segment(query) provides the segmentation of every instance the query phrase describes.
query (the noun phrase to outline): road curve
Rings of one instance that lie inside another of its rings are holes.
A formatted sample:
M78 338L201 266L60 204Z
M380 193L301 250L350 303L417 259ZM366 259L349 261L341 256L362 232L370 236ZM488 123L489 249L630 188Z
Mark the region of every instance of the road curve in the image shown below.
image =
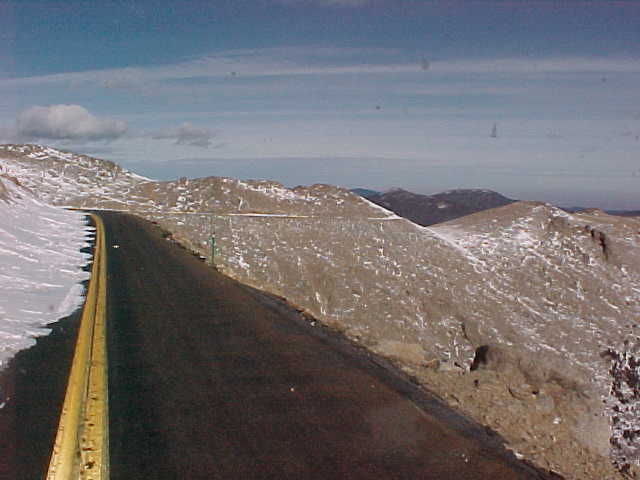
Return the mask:
M160 231L148 222L125 214L104 212L108 254L108 330L111 479L200 479L533 479L554 478L516 460L501 448L497 438L451 412L396 374L376 364L371 357L325 329L311 326L284 304L243 286L212 270L180 247L162 238Z

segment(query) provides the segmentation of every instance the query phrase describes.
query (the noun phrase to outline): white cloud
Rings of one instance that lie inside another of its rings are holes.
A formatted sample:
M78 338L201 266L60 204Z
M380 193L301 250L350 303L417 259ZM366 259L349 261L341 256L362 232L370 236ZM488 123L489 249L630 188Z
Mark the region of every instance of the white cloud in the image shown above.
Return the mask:
M197 127L187 122L177 127L167 129L154 133L151 137L157 140L166 139L173 140L175 145L186 145L207 148L213 145L212 141L216 134L207 128Z
M586 73L604 75L617 73L640 74L640 63L637 58L576 57L466 59L430 59L430 68L426 73L421 66L420 58L407 57L392 49L324 47L283 47L275 48L230 50L218 52L191 60L167 65L60 73L33 77L0 79L0 88L48 85L74 86L97 86L102 88L132 90L148 93L164 83L174 83L188 79L223 79L259 77L261 82L268 76L354 75L353 74L381 75L414 74L429 78L450 74L502 75L530 77L539 75L558 74L582 76Z
M86 109L79 105L53 105L49 106L34 106L18 114L16 122L16 133L19 138L30 139L71 140L81 141L102 140L112 140L122 136L127 132L127 125L124 121L108 118L100 118L93 115Z

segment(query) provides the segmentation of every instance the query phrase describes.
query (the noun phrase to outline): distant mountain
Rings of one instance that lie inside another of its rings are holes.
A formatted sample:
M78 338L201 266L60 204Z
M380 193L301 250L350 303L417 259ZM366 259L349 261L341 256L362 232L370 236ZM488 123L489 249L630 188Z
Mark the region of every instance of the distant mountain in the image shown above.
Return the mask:
M351 192L368 199L372 196L378 195L381 193L380 192L373 190L361 188L355 188L350 190Z
M566 208L561 206L561 209L569 213L589 213L596 212L605 213L609 215L619 216L626 217L640 217L640 210L606 210L595 208L577 207L575 206Z
M639 217L640 215L640 210L608 210L605 212L611 215L612 215L628 217Z
M401 189L393 189L386 192L373 195L366 197L371 201L398 214L420 225L427 226L451 220L477 212L510 204L516 201L493 191L484 189L456 189L430 195L417 194Z

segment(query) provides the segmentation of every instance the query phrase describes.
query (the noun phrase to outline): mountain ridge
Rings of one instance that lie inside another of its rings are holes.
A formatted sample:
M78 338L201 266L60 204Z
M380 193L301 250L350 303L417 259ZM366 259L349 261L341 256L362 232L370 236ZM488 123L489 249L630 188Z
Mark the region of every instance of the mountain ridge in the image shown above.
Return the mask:
M457 218L483 210L499 207L516 201L491 190L483 189L459 189L447 190L439 193L428 195L417 194L400 188L394 188L382 193L373 194L367 197L371 201L392 211L422 226L428 226Z
M384 191L379 191L362 188L350 189L355 193L386 207L398 213L408 208L403 203L407 201L416 203L416 199L426 197L435 201L449 195L468 198L462 201L464 211L457 213L442 216L435 215L431 218L434 202L425 201L422 212L419 205L416 211L410 211L403 216L421 225L426 226L446 221L487 209L495 208L519 200L511 199L490 189L476 188L456 188L430 194L420 194L409 191L401 187L393 187ZM622 210L600 209L596 207L581 207L577 206L569 207L557 206L568 213L575 213L588 212L594 210L600 210L604 213L611 215L627 217L640 217L640 210ZM496 201L483 205L482 195L495 194ZM393 198L385 204L385 197ZM393 199L394 195L402 196L402 198ZM455 197L452 202L456 203ZM426 221L420 218L425 217Z

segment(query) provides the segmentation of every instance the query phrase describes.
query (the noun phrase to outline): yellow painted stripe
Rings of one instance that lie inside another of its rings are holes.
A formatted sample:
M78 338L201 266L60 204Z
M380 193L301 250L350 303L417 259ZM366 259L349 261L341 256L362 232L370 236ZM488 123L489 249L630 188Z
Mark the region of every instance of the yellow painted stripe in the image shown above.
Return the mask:
M106 256L104 229L102 221L98 216L92 215L97 229L91 277L79 328L77 342L56 438L46 478L48 480L69 480L76 479L107 480L109 476L108 433L108 394L106 340Z

